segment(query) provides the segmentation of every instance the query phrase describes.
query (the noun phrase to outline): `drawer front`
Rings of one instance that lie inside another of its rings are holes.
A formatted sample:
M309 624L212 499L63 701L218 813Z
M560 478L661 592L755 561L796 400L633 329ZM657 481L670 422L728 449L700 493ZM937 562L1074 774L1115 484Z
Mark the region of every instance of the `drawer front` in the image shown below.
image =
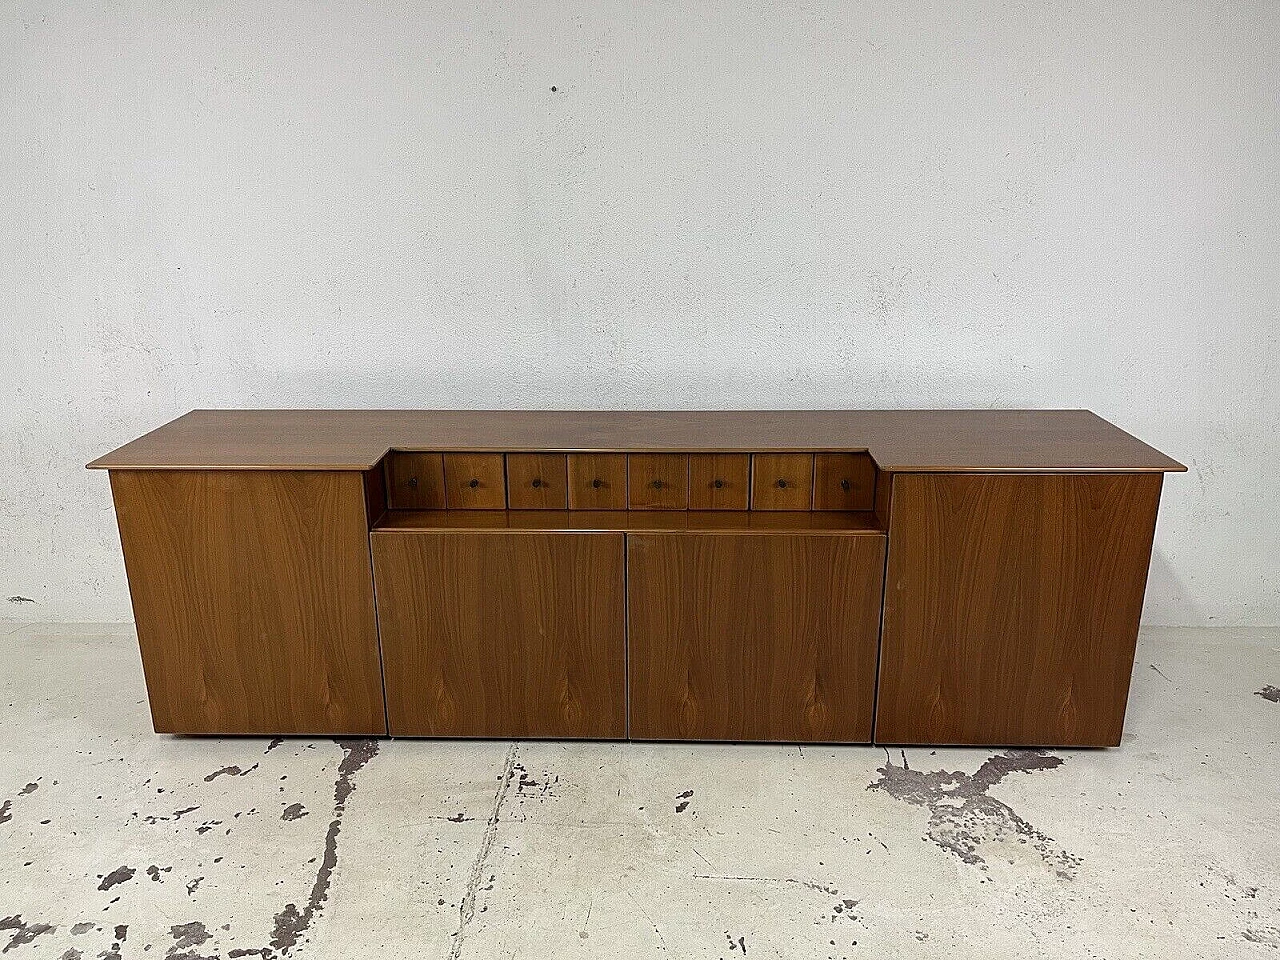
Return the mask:
M875 504L876 469L869 455L865 453L835 454L820 454L815 455L813 497L815 510L864 511L873 509Z
M387 455L386 467L388 508L395 509L431 510L445 508L445 494L443 456L439 453L393 452Z
M742 511L748 509L750 460L747 454L696 454L690 456L689 510L729 510Z
M504 456L500 454L474 454L455 453L444 455L445 486L447 507L451 509L506 509L506 498L504 467Z
M627 509L627 458L625 454L569 454L567 463L569 509L622 510Z
M566 460L564 454L508 454L506 463L508 500L510 509L546 509L565 510L567 505L566 488Z
M753 454L752 459L752 487L751 508L755 510L784 510L807 511L812 508L814 454Z
M684 454L630 454L628 458L628 490L629 506L633 509L684 510L688 504L688 488L689 456Z

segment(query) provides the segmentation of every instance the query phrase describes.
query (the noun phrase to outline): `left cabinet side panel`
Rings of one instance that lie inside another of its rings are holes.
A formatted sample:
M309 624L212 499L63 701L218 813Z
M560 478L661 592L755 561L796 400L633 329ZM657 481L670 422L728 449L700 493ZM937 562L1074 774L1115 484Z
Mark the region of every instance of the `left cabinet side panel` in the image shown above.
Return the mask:
M386 729L370 557L365 477L360 472L112 470L112 488L155 730L162 733L235 734L383 735Z

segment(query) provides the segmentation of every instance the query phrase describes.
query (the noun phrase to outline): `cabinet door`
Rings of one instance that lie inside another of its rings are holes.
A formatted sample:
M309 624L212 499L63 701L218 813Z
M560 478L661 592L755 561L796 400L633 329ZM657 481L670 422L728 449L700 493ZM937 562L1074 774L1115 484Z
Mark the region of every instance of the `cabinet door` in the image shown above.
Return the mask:
M1062 746L1108 746L1120 741L1161 485L1160 474L1015 476L1011 475L898 474L893 479L890 539L876 732L878 742Z
M619 533L580 533L481 530L450 532L376 532L372 540L390 734L400 736L619 738L626 737L623 601L623 535Z
M748 740L795 742L866 742L870 741L885 544L882 534L794 534L661 533L628 535L628 595L631 731L635 739Z
M116 470L111 479L155 731L192 734L252 734L365 735L386 733L369 553L365 479L359 472L289 471L188 471Z

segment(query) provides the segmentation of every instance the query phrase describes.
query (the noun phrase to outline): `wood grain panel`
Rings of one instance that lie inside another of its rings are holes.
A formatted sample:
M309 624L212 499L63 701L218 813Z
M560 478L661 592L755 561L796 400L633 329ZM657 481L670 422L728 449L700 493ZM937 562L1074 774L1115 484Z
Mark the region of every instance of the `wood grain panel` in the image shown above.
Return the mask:
M683 531L772 532L852 532L883 533L884 529L873 512L723 511L658 511L654 510L620 511L587 510L577 511L554 511L538 510L516 511L445 510L441 511L393 511L375 526L378 531L393 532L427 530L514 530Z
M625 510L627 506L627 459L625 454L619 453L601 454L569 454L568 460L569 508L573 510Z
M539 509L564 510L567 506L567 475L565 454L512 453L506 457L508 505L510 509Z
M877 742L1062 746L1112 746L1120 741L1161 485L1160 475L1113 475L985 476L897 474L894 478L876 733Z
M869 451L881 469L903 471L1183 471L1185 467L1092 413L1084 410L586 411L307 410L195 410L90 463L91 468L200 469L369 469L391 449L440 451L683 452Z
M387 481L384 466L380 464L373 469L363 472L363 478L366 507L366 516L371 527L381 520L387 509Z
M793 510L806 511L812 509L814 455L810 454L754 454L752 458L752 485L751 510Z
M689 457L682 454L630 454L628 458L628 496L630 509L679 510L686 509L688 502L688 479Z
M878 470L875 488L875 501L874 508L877 519L883 529L887 530L890 522L890 511L893 474Z
M394 451L387 455L385 462L387 482L387 501L391 509L443 509L446 503L444 463L443 455L439 453L429 453Z
M759 534L628 534L628 600L632 738L666 739L866 742L870 741L885 542L883 535Z
M749 504L750 484L750 460L747 454L695 454L690 456L690 477L689 510L746 510Z
M444 455L446 504L449 509L506 509L505 459L502 454L482 454L450 453Z
M297 472L112 471L111 480L154 725L162 733L356 735L385 734L363 476L359 473Z
M622 533L454 532L450 533L374 533L373 542L390 733L399 736L621 738L626 736L623 541Z
M876 468L869 455L864 453L842 454L819 453L814 457L814 478L813 509L851 511L872 510L875 502Z

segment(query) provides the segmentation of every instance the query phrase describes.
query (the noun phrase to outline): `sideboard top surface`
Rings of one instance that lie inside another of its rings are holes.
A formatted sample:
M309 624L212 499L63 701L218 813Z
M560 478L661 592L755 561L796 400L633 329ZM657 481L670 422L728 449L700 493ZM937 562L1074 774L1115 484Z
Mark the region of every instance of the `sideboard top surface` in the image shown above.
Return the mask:
M687 452L868 451L882 470L901 472L987 471L992 472L1178 472L1186 467L1087 410L688 411L548 411L280 410L195 410L89 463L92 469L192 469L367 470L391 450L470 451L674 451Z

